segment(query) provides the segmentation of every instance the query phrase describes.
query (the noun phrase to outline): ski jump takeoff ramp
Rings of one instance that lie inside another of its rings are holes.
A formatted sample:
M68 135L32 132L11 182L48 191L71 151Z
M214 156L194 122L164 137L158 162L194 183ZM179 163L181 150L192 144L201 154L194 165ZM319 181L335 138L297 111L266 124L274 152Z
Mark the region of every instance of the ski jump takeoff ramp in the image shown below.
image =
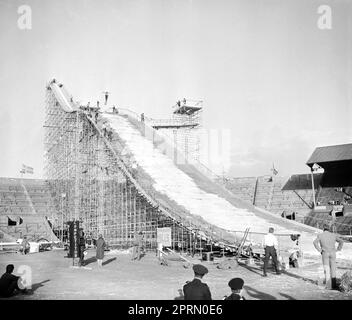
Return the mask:
M113 152L125 173L141 194L157 208L160 215L167 215L185 227L189 225L196 226L197 232L202 238L215 244L221 244L229 249L241 239L246 228L250 228L250 241L254 243L261 243L263 239L263 234L268 232L269 227L273 227L279 239L280 250L290 250L296 245L289 235L300 234L300 246L303 252L315 255L319 255L313 246L313 242L320 230L294 221L288 220L264 210L251 205L234 196L231 192L216 183L200 169L201 165L197 163L186 163L185 158L182 153L175 149L167 137L144 122L140 121L138 116L129 111L118 109L118 113L106 112L100 112L96 123L93 117L88 115L89 111L77 109L75 111L87 114L85 119L94 125L109 149ZM56 84L51 84L54 94L65 112L75 112L66 93ZM104 134L106 126L112 133L112 139L107 139Z

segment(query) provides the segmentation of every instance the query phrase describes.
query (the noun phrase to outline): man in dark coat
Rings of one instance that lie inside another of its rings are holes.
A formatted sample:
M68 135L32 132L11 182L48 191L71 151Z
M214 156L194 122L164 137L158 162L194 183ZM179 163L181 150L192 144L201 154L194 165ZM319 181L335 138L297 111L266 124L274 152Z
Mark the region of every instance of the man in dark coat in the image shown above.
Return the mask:
M79 265L82 266L84 265L84 252L86 247L85 243L85 239L83 229L80 228L79 233Z
M245 281L241 278L234 278L230 280L228 284L231 289L232 292L230 296L224 298L226 299L223 300L247 300L242 296L241 292L243 288L244 282Z
M13 264L9 264L6 268L6 273L3 274L0 279L0 297L10 297L14 295L18 292L22 292L24 293L27 291L25 290L26 289L22 290L18 287L18 280L21 278L12 274L12 273L14 269L14 265Z
M104 256L104 250L106 245L102 235L100 233L98 240L96 242L96 256L99 268L100 267L102 267L102 264Z
M207 284L202 282L202 279L204 275L208 273L208 269L204 266L200 264L193 265L194 277L193 281L189 282L186 283L183 288L184 295L184 299L187 300L212 300L210 290Z

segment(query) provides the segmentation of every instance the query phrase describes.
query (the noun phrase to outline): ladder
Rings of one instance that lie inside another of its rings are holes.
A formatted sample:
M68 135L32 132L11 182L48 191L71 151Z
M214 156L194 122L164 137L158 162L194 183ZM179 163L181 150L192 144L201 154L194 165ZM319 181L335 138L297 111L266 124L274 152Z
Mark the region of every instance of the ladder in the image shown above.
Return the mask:
M246 228L246 230L245 230L243 238L242 238L236 254L235 258L238 259L240 258L242 251L243 248L247 239L249 232L250 228Z

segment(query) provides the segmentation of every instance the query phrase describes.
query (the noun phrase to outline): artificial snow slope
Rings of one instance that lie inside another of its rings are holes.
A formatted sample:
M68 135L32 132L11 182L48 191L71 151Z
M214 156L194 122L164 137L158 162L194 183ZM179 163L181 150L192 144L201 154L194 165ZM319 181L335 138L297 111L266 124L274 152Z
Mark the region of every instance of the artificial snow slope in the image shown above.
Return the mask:
M246 228L251 228L250 241L255 242L261 242L269 227L275 227L275 234L285 234L286 236L279 237L279 249L284 250L291 249L295 244L288 235L300 233L301 237L300 243L302 250L307 253L319 255L313 246L313 240L321 230L289 220L284 219L271 213L248 204L237 198L229 191L214 182L199 168L203 166L185 164L184 157L180 152L172 147L172 143L168 143L167 138L146 124L139 121L135 114L123 112L119 108L119 114L101 113L102 119L96 125L88 116L87 118L99 131L102 136L102 123L108 124L113 130L113 141L106 143L116 157L118 164L136 187L149 201L160 208L160 210L179 222L184 223L188 221L197 226L207 238L215 242L225 240L228 244L235 242ZM54 93L63 109L67 112L72 112L78 109L62 85L56 86L51 82ZM352 257L351 243L345 245L342 255L338 254L340 258Z
M302 248L305 252L316 253L312 243L320 230L289 220L280 217L245 203L211 180L193 165L184 164L179 158L183 156L178 153L177 158L182 164L178 164L169 156L179 152L177 150L169 151L170 146L157 131L129 115L103 113L102 117L104 122L112 128L117 138L124 146L124 154L129 154L132 161L139 171L143 171L143 179L149 178L150 184L149 192L153 192L153 197L159 199L164 205L169 206L170 211L182 209L195 219L200 219L210 225L222 229L226 234L243 231L249 226L251 233L251 240L255 242L261 242L263 235L258 233L266 233L269 227L275 227L275 234L301 234L301 242ZM293 247L294 243L289 237L280 237L280 246L284 249Z

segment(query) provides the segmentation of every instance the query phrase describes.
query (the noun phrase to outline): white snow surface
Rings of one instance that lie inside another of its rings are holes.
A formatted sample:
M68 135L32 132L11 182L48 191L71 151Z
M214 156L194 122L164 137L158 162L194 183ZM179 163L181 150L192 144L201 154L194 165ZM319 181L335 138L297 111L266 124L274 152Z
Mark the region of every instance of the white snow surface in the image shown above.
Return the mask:
M198 187L195 181L175 165L169 157L153 146L152 142L143 136L126 118L119 116L107 114L103 116L109 121L110 125L119 135L133 155L135 160L155 182L153 186L155 190L166 195L180 205L185 207L191 214L200 216L209 223L227 230L242 231L248 226L252 232L267 232L269 227L274 225L246 209L238 208L226 200L215 194L205 192ZM298 233L293 229L288 229L279 225L275 225L275 233Z
M291 221L286 221L279 224L274 223L256 215L252 212L246 209L238 208L223 198L215 194L206 192L199 188L194 180L175 165L172 159L162 153L159 149L155 148L152 142L147 138L143 137L138 129L134 127L128 119L119 115L104 114L103 116L109 123L111 127L119 136L124 142L129 152L133 154L134 161L149 175L154 182L153 187L158 192L163 193L178 204L184 207L193 215L199 215L209 223L226 230L242 231L249 226L251 232L267 232L269 227L275 227L275 234L297 234L297 222L292 224L296 226L296 229L289 229L282 225L289 225ZM313 241L316 237L316 233L321 232L313 227L311 232L306 232L308 226L302 226L305 231L301 232L300 245L304 252L318 257L320 255L313 246ZM352 258L352 243L346 243L342 251L338 255L338 259L348 259ZM281 237L282 249L287 248L294 247L294 243L287 237ZM254 236L254 242L261 241L262 236Z

